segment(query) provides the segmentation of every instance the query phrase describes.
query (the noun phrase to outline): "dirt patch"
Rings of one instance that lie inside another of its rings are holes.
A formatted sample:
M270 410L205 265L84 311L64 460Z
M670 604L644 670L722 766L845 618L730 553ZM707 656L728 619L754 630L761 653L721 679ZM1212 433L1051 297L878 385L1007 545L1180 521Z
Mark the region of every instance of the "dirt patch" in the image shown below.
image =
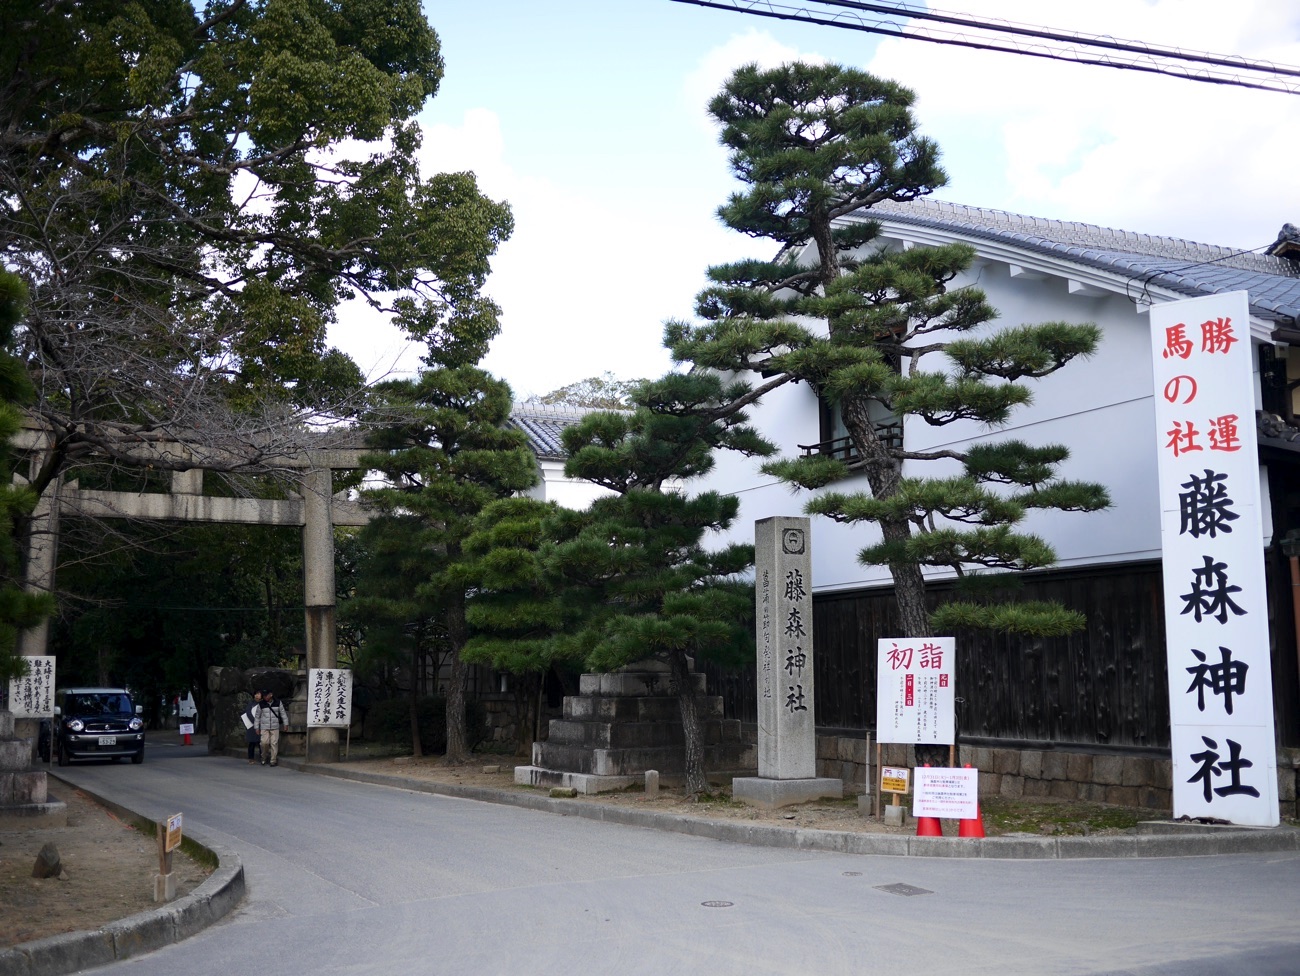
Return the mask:
M865 833L916 834L916 821L907 819L901 827L886 826L881 820L859 813L857 795L838 800L823 800L775 810L760 810L732 798L729 785L723 785L709 797L695 797L673 788L661 788L657 797L648 797L640 787L622 791L574 797L576 802L628 806L673 815L681 815L713 820L740 820L788 827ZM1104 835L1130 832L1140 820L1168 818L1168 812L1045 799L1015 800L988 798L982 802L982 820L986 836L1017 835ZM465 764L449 764L437 756L421 758L401 757L348 762L347 767L427 781L544 794L547 790L515 785L513 778L514 759L501 761L497 772L484 771L499 764L487 756ZM956 836L961 822L944 820L941 825L945 835Z
M64 788L56 796L67 803L68 826L60 828L0 831L0 948L70 931L92 930L109 922L153 908L153 882L158 869L157 842L80 792ZM178 850L172 853L177 895L188 893L206 878L211 870ZM30 876L38 853L47 841L56 844L65 871L58 878L37 879Z

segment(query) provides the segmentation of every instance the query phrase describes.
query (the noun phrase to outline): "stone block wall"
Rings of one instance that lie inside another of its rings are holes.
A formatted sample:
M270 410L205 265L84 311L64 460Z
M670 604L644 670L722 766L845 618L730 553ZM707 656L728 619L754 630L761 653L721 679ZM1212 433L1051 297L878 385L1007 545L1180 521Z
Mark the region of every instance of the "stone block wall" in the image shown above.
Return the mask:
M979 769L981 796L1044 797L1138 807L1167 812L1172 810L1171 760L1148 757L1049 750L1021 749L960 745L958 763ZM817 775L839 778L846 784L846 794L875 790L875 745L861 735L817 735ZM1278 790L1280 813L1285 818L1300 818L1300 749L1280 750L1278 758ZM911 767L914 759L911 745L886 744L881 751L884 765Z
M512 693L493 692L481 693L476 697L483 710L486 727L486 741L495 746L514 746L518 738L518 707L515 697Z
M870 791L869 786L869 763L874 762L874 754L869 759L867 738L863 735L828 735L818 734L816 738L816 772L818 776L839 779L844 783L846 796Z
M1113 754L1090 754L1052 750L1008 749L962 745L959 750L959 764L968 764L980 770L980 795L1031 798L1041 797L1138 807L1166 812L1172 810L1171 760ZM902 747L897 751L905 753L910 747Z

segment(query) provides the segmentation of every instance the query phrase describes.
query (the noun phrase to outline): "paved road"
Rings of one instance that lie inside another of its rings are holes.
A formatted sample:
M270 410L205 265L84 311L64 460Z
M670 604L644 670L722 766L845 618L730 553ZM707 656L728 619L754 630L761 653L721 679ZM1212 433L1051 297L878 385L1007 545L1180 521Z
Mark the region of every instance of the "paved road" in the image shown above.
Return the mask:
M185 943L99 970L153 976L422 974L574 974L756 976L769 974L974 976L1014 974L1135 974L1139 976L1294 976L1300 972L1300 854L1075 861L987 861L853 856L752 847L355 783L206 756L196 748L152 744L146 764L75 766L60 774L154 818L182 809L187 827L238 851L245 861L249 898L233 916ZM888 893L878 886L903 883L929 892L911 896Z

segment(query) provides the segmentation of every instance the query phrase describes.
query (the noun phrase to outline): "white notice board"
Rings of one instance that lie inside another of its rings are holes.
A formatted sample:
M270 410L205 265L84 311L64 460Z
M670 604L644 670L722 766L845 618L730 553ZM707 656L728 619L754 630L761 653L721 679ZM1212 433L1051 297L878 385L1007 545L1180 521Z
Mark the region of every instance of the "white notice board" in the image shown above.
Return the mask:
M32 656L22 658L28 665L28 674L22 677L9 680L9 710L15 718L49 718L53 716L55 683L55 656Z
M348 728L351 723L352 686L352 672L347 669L309 669L308 677L307 727L333 727Z
M931 638L887 638L878 640L877 682L877 741L881 743L950 744L955 743L954 698L955 639L951 637Z
M979 817L978 804L978 770L972 768L930 767L917 767L915 771L915 790L912 808L912 816L971 820Z

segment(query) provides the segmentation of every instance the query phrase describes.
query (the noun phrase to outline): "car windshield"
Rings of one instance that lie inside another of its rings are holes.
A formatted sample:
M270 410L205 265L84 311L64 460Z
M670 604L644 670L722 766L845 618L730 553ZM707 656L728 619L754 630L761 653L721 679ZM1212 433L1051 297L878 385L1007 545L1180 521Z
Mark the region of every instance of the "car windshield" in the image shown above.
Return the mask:
M66 711L70 714L79 715L119 715L130 714L132 710L129 696L118 693L92 693L72 695L69 698Z

